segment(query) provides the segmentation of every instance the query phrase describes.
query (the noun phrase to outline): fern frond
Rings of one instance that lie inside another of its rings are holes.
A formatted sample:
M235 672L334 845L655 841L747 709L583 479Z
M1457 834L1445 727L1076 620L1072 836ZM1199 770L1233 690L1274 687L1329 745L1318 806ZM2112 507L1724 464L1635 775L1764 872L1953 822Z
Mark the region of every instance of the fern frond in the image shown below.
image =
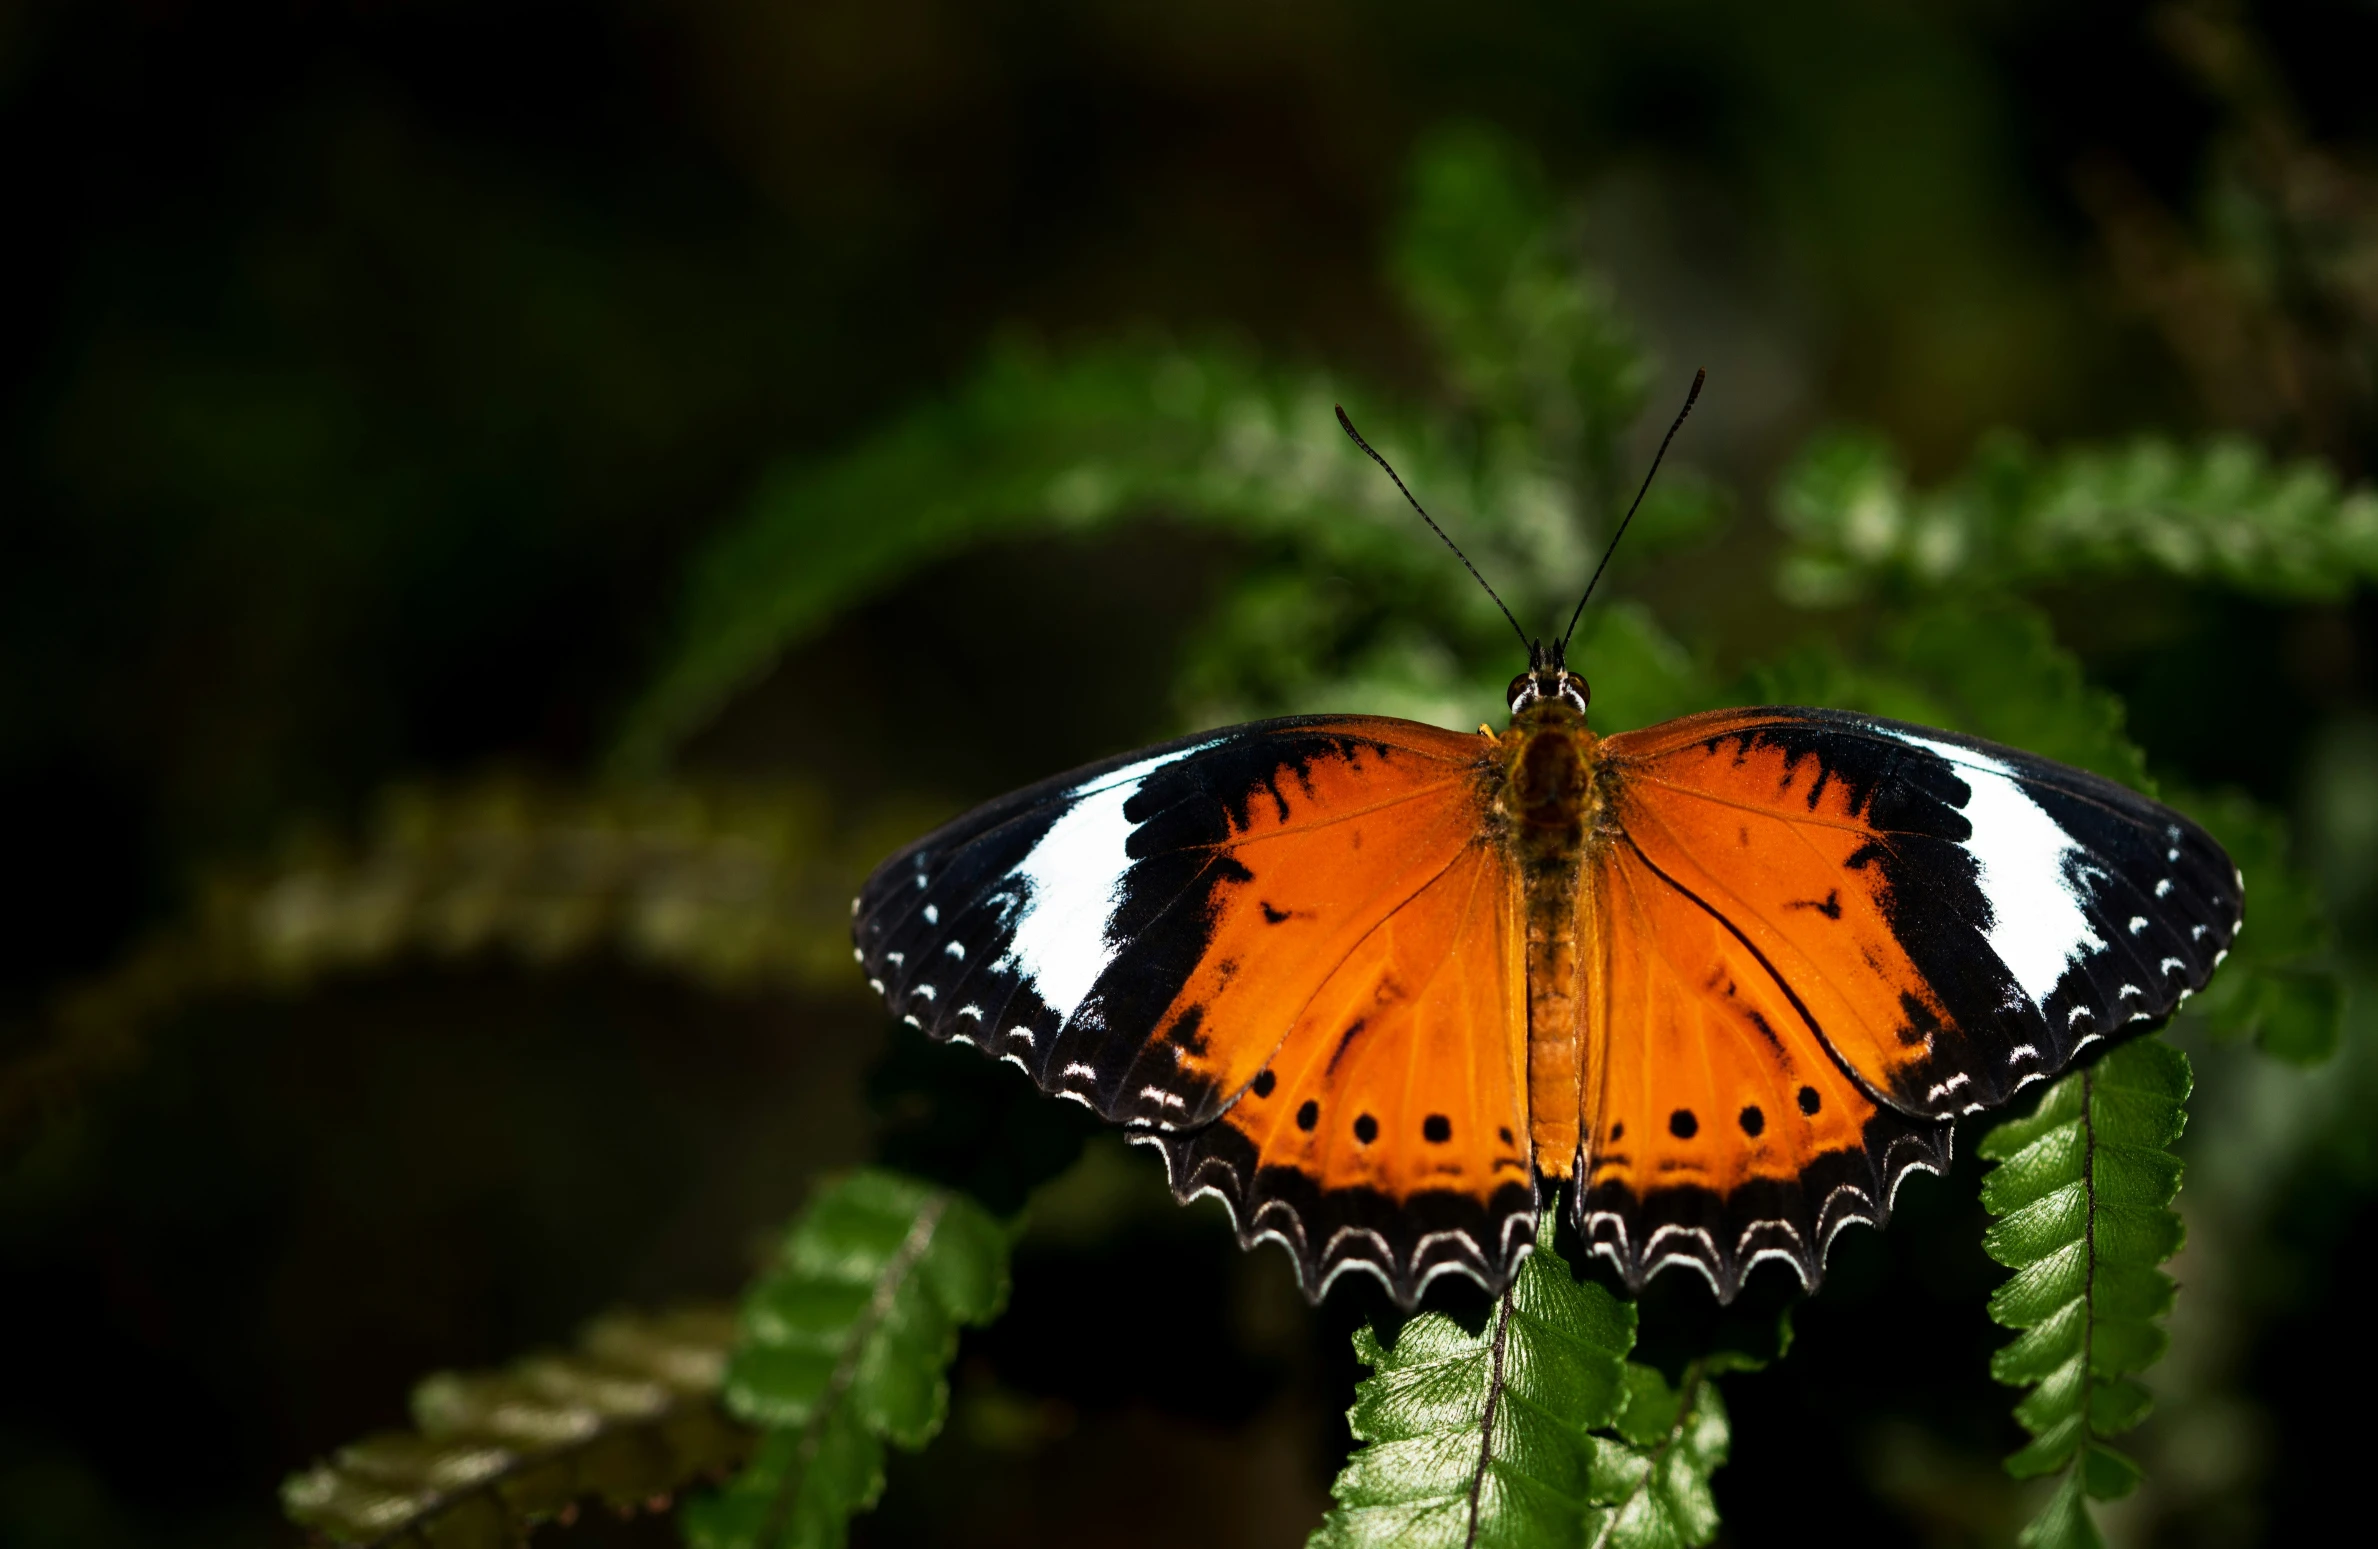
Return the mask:
M750 1466L723 1491L689 1502L682 1520L695 1549L803 1549L843 1544L850 1516L872 1506L882 1490L886 1442L914 1450L938 1431L947 1410L946 1368L955 1355L958 1328L995 1318L1007 1295L1007 1231L969 1199L893 1173L871 1170L851 1174L818 1195L794 1226L776 1267L754 1286L743 1305L741 1340L728 1371L725 1392L729 1410L766 1430Z
M1494 607L1426 536L1391 485L1347 445L1332 408L1340 400L1488 571L1517 585L1513 607L1549 614L1549 589L1530 579L1550 567L1564 579L1586 562L1568 497L1513 448L1479 466L1450 432L1389 411L1321 376L1270 370L1231 350L1115 345L1054 359L1014 348L994 356L948 400L918 409L837 457L771 477L743 517L693 561L676 645L622 730L615 766L645 773L787 649L914 568L969 544L1034 533L1091 531L1154 513L1294 552L1301 568L1363 575L1380 595L1441 617L1454 634L1508 640Z
M499 1373L433 1375L413 1394L414 1431L369 1436L283 1484L282 1497L289 1518L329 1542L389 1549L476 1549L525 1543L534 1523L568 1516L588 1500L626 1512L657 1506L690 1484L724 1475L750 1451L751 1434L722 1414L716 1401L735 1322L725 1310L689 1309L652 1317L613 1315L590 1324L575 1351L529 1358Z
M116 970L62 996L46 1043L0 1070L0 1144L24 1135L36 1115L136 1061L147 1026L208 996L298 989L331 975L386 966L405 959L507 955L541 966L608 953L725 989L778 984L839 990L851 984L847 918L849 890L876 858L921 823L921 815L887 810L853 821L831 815L817 793L802 787L714 791L655 787L566 793L517 781L391 792L363 843L298 847L276 864L213 880L188 919L151 940Z
M1332 1488L1337 1504L1311 1541L1313 1549L1354 1549L1358 1546L1602 1546L1635 1549L1706 1544L1718 1526L1707 1480L1724 1458L1728 1428L1712 1381L1718 1363L1697 1365L1676 1390L1655 1370L1626 1361L1635 1337L1635 1309L1593 1282L1580 1282L1558 1254L1541 1241L1475 1331L1440 1312L1422 1312L1388 1341L1368 1326L1355 1335L1358 1358L1371 1367L1348 1418L1358 1445Z
M2042 454L2011 434L1986 441L1967 470L1937 491L1915 491L1889 444L1870 434L1849 431L1814 440L1782 478L1775 500L1779 515L1795 542L1779 576L1787 597L1813 605L1847 600L1880 579L1919 587L2017 585L2077 575L2152 571L2282 599L2334 599L2378 576L2378 493L2365 486L2345 491L2324 463L2275 464L2253 442L2220 436L2189 445L2147 437L2125 447Z
M2169 1148L2182 1131L2192 1080L2185 1055L2152 1037L2124 1045L2051 1087L2031 1115L1999 1125L1983 1137L1979 1153L1998 1164L1983 1180L1983 1203L1997 1220L1984 1238L1987 1252L2016 1273L1990 1299L1992 1319L2021 1333L1991 1361L1994 1378L2031 1389L2014 1413L2033 1439L2006 1464L2018 1478L2062 1473L2059 1491L2023 1536L2025 1544L2054 1549L2097 1542L2084 1499L2116 1499L2137 1485L2138 1468L2107 1442L2136 1425L2149 1411L2149 1394L2132 1376L2160 1358L2168 1339L2160 1321L2172 1306L2175 1284L2159 1267L2180 1248L2184 1229L2172 1206L2182 1167Z
M1712 1541L1720 1523L1709 1480L1726 1456L1731 1433L1715 1380L1718 1362L1699 1362L1690 1367L1681 1386L1671 1387L1660 1371L1637 1363L1629 1363L1627 1402L1615 1421L1616 1438L1596 1436L1593 1495L1598 1511L1590 1517L1587 1541L1595 1549L1687 1549Z

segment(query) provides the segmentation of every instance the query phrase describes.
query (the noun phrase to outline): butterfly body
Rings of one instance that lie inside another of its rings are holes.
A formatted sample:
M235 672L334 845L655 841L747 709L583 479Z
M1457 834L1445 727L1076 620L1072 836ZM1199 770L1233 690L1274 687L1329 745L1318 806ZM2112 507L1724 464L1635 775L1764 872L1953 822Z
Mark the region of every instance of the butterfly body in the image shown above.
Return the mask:
M1583 916L1587 857L1606 806L1600 784L1605 768L1584 713L1561 698L1547 698L1521 708L1494 749L1495 783L1486 807L1504 821L1495 826L1521 890L1527 994L1526 1084L1532 1141L1538 1169L1548 1176L1567 1176L1579 1147L1580 1096L1585 1089L1584 1046L1577 1032L1586 995Z

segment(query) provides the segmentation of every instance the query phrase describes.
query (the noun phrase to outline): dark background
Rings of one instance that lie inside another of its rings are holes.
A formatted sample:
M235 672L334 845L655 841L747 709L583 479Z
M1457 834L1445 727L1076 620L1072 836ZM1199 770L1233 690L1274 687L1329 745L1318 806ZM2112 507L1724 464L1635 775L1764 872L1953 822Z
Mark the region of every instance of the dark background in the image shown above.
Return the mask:
M1224 335L1278 359L1322 361L1426 399L1435 365L1382 279L1379 250L1415 137L1453 118L1499 125L1577 194L1621 308L1665 363L1713 371L1695 456L1745 494L1733 536L1647 582L1669 618L1722 656L1753 654L1766 623L1764 490L1807 432L1840 419L1881 426L1928 481L2002 424L2045 440L2229 428L2364 477L2372 457L2378 210L2334 213L2364 289L2261 273L2240 345L2170 253L2220 236L2223 180L2273 131L2364 167L2378 138L2378 8L2360 0L2175 8L2030 3L1146 5L1049 3L93 4L0 9L0 809L9 817L0 1039L37 1048L53 998L185 911L202 868L357 822L391 781L590 769L666 639L684 560L782 459L831 450L963 373L998 336ZM0 1275L11 1316L0 1402L0 1540L54 1544L280 1542L276 1482L361 1431L399 1422L407 1386L433 1367L498 1363L615 1304L731 1295L817 1170L864 1155L882 1018L853 995L716 994L610 962L548 974L497 961L402 964L295 996L226 995L174 1014L125 1076L48 1115L0 1180ZM1022 1249L1013 1314L962 1355L951 1433L895 1473L864 1543L1298 1543L1340 1457L1359 1298L1306 1312L1276 1254L1237 1255L1212 1212L1164 1205L1142 1158L1094 1150ZM1226 542L1157 529L1007 545L931 565L803 650L689 756L701 772L979 797L1171 727L1148 680L1237 557ZM2329 1115L2363 1066L2352 1036L2342 1064L2306 1076L2206 1050L2191 1185L2239 1227L2195 1223L2209 1312L2182 1315L2149 1495L2111 1520L2136 1542L2246 1543L2357 1515L2369 1356L2351 1305L2378 1225L2369 1139ZM1993 1386L1971 1162L1915 1185L1891 1234L1846 1237L1785 1368L1729 1382L1738 1436L1719 1488L1730 1541L2008 1542L2028 1503L1994 1464L2019 1439ZM2158 767L2296 812L2356 954L2369 935L2368 839L2378 608L2173 596L2142 603L2078 590L2049 604ZM913 714L855 743L817 721L839 683L897 696ZM1681 1349L1707 1317L1699 1288L1659 1281L1648 1327ZM2261 53L2193 49L2207 17Z

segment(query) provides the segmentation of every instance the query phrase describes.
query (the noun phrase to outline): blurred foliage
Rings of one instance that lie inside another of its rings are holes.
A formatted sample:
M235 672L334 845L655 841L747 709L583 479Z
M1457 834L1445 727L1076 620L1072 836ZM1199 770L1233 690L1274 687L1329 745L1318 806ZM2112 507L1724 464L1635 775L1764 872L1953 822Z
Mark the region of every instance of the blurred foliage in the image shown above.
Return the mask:
M498 1373L441 1373L425 1379L412 1395L414 1430L372 1436L340 1449L332 1460L287 1480L281 1493L289 1518L333 1543L404 1549L497 1549L526 1542L535 1523L570 1520L589 1501L625 1514L654 1509L691 1484L717 1479L738 1465L751 1450L750 1434L719 1411L718 1398L734 1323L724 1311L689 1309L655 1316L613 1315L592 1322L573 1351L529 1357Z
M1635 1340L1636 1310L1593 1281L1582 1282L1550 1244L1546 1237L1474 1328L1441 1311L1423 1311L1388 1338L1369 1326L1355 1336L1356 1355L1373 1373L1359 1385L1349 1421L1357 1447L1333 1488L1338 1505L1311 1540L1313 1549L1352 1549L1365 1545L1592 1545L1596 1549L1684 1549L1709 1542L1719 1526L1709 1478L1724 1461L1730 1433L1715 1385L1716 1372L1760 1365L1732 1355L1693 1363L1678 1387L1655 1368L1626 1360Z
M1796 543L1778 578L1786 597L1807 605L1838 604L1879 580L1919 588L2023 585L2078 576L2160 572L2184 581L2212 581L2256 596L2335 600L2378 578L2378 494L2365 487L2344 492L2327 463L2307 460L2275 467L2259 445L2227 436L2193 446L2147 437L2112 451L2076 449L2045 457L2012 433L1986 440L1969 468L1938 491L1915 492L1888 443L1868 432L1818 437L1787 472L1776 496L1777 514Z
M1998 1219L1984 1240L1991 1257L2017 1272L1990 1301L1991 1317L2021 1334L1991 1360L1993 1377L2031 1390L2015 1413L2033 1439L2007 1463L2019 1477L2058 1475L2056 1492L2021 1540L2040 1549L2077 1549L2102 1543L2083 1501L2119 1499L2138 1488L2140 1467L2107 1441L2136 1427L2153 1406L2150 1392L2134 1377L2160 1359L2169 1341L2163 1324L2178 1287L2160 1267L2180 1249L2185 1229L2171 1204L2180 1187L2181 1164L2169 1149L2183 1131L2192 1077L2185 1055L2150 1037L2126 1044L2049 1088L2030 1115L1992 1128L1978 1149L1998 1166L1984 1179L1983 1203Z
M688 1504L687 1539L698 1549L831 1549L845 1542L850 1515L873 1506L884 1484L884 1445L920 1449L940 1429L948 1410L947 1368L956 1352L959 1327L995 1319L1008 1297L1007 1233L972 1201L892 1173L864 1170L822 1190L792 1229L777 1263L756 1282L743 1303L741 1339L726 1375L725 1401L732 1413L763 1430L751 1465L723 1491Z
M118 1073L139 1059L142 1030L203 996L299 992L329 976L378 970L414 957L447 962L500 955L544 971L603 954L727 993L762 986L839 990L848 976L848 897L875 858L929 820L930 810L891 804L862 819L836 815L814 789L697 789L654 785L572 792L512 778L445 790L413 786L389 792L361 844L297 840L275 864L213 878L190 919L156 936L113 972L64 994L47 1042L0 1067L0 1144L22 1144L31 1121L70 1106L88 1081Z
M1451 526L1523 620L1556 630L1588 558L1587 537L1611 513L1619 437L1640 404L1646 366L1580 263L1540 174L1500 139L1454 130L1422 146L1392 267L1460 393L1452 413L1390 412L1371 395L1318 374L1266 367L1233 350L1114 345L1053 358L1016 345L998 353L947 401L912 413L834 459L772 474L749 512L696 556L676 642L620 737L618 767L644 771L825 621L952 549L1039 528L1075 532L1149 516L1223 530L1259 559L1222 601L1183 674L1193 718L1207 721L1348 704L1440 722L1498 702L1512 654L1497 609L1461 569L1412 539L1414 520L1394 487L1349 452L1332 410L1342 401L1364 433ZM1706 534L1726 508L1722 494L1684 470L1658 489L1634 527L1630 562ZM1644 613L1609 627L1613 687L1626 688L1639 657L1661 664L1683 655ZM1677 670L1653 668L1638 693L1650 700Z
M962 7L922 5L473 14L325 7L271 20L34 9L0 26L28 273L0 559L0 774L25 834L0 1086L0 1139L48 1139L10 1187L10 1260L46 1309L204 1415L178 1465L83 1361L22 1383L0 1423L0 1536L101 1543L254 1539L263 1484L403 1387L364 1361L271 1388L218 1329L162 1300L112 1196L50 1238L46 1209L108 1131L63 1123L164 1026L221 1037L193 1003L301 991L339 1015L398 980L503 1011L469 961L552 977L612 959L727 993L837 989L847 888L876 856L979 788L945 747L951 706L998 677L1017 768L1098 720L1043 658L1099 601L1023 575L1019 559L1086 556L1066 585L1203 542L1218 579L1178 641L1102 635L1087 648L1131 660L1148 732L1292 709L1357 709L1474 725L1515 666L1502 620L1334 428L1340 401L1534 628L1557 624L1633 476L1670 367L1710 359L1713 388L1574 646L1605 731L1743 699L1845 705L1991 736L2164 793L2217 833L2245 871L2249 931L2173 1030L2205 1075L2187 1140L2189 1244L2139 1490L2097 1513L2113 1538L2194 1546L2299 1530L2353 1473L2322 1415L2361 1359L2337 1337L2368 1268L2371 822L2370 598L2378 570L2378 188L2357 15L2206 0L2100 12L1929 12L1842 3L1367 13L1358 46L1329 12ZM1706 1328L1652 1288L1637 1362L1593 1442L1606 1540L1793 1533L1814 1487L1843 1537L1975 1543L2019 1517L1972 1319L1988 1273L1969 1173L1910 1193L1888 1238L1846 1241L1796 1360L1715 1394ZM1343 1456L1344 1306L1278 1315L1237 1283L1164 1306L1189 1351L1273 1319L1330 1350L1290 1361L1278 1407L1130 1430L1218 1375L1123 1399L1053 1340L966 1343L957 1370L996 1424L951 1426L909 1476L961 1494L948 1522L1045 1453L1104 1459L1081 1519L1180 1536L1152 1492L1260 1494L1266 1468L1318 1484ZM870 1084L885 1190L1005 1217L1079 1150L1079 1125L1008 1077L896 1041ZM579 1301L514 1309L460 1261L448 1200L392 1170L311 1217L201 1145L150 1168L164 1215L276 1219L344 1268L349 1234L418 1232L370 1263L434 1264L527 1346L683 1259L567 1265ZM881 1427L804 1377L751 1475L682 1520L742 1543L759 1490L830 1538L939 1401L948 1330L934 1323ZM291 1485L291 1509L391 1513L378 1522L510 1534L533 1513L458 1480L505 1447L526 1502L643 1497L512 1440L365 1442ZM1475 1413L1477 1329L1436 1312L1364 1329L1358 1429L1430 1340L1445 1341L1448 1410ZM227 1250L218 1265L270 1322L437 1299ZM895 705L881 742L826 768L845 730L785 693L824 673ZM175 877L313 808L361 841L301 844L177 895ZM704 740L740 717L792 722L753 780ZM2139 692L2141 658L2193 672L2182 729ZM188 1103L179 1041L119 1131ZM1110 1314L1144 1320L1152 1277L1118 1248ZM494 757L612 778L476 781L453 773ZM782 1178L713 1212L744 1230L794 1197ZM677 1021L652 1014L651 1060L701 1058ZM372 824L344 821L371 787L424 767ZM778 1093L796 1131L854 1091ZM440 1392L525 1394L539 1363ZM556 1106L587 1089L559 1058L537 1078ZM2084 1532L2078 1467L2049 1519ZM523 1127L524 1164L579 1178ZM813 1001L786 1037L842 1036ZM263 1075L257 1105L324 1100ZM1088 1532L1042 1515L1019 1538Z

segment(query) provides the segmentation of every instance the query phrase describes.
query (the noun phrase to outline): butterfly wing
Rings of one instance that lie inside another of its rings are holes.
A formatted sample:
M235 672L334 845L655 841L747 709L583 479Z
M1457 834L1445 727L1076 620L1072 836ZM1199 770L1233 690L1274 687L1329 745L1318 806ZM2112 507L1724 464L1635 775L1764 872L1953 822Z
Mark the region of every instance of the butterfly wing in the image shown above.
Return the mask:
M2059 1072L2089 1044L2160 1022L2211 975L2240 926L2240 878L2219 845L2186 818L2113 782L1987 742L1823 709L1752 709L1698 715L1606 740L1617 837L1600 852L1590 884L1607 989L1587 1035L1604 1062L1586 1102L1595 1145L1579 1209L1598 1246L1634 1281L1672 1259L1702 1266L1726 1295L1759 1257L1785 1257L1813 1284L1829 1237L1850 1219L1880 1220L1908 1168L1946 1166L1950 1122Z
M1379 717L1277 720L1194 737L1078 770L983 807L894 856L868 880L853 908L858 957L894 1012L933 1037L971 1042L1022 1067L1044 1090L1081 1101L1164 1153L1181 1197L1214 1192L1230 1205L1243 1240L1281 1240L1314 1294L1351 1266L1374 1272L1408 1303L1432 1276L1455 1268L1498 1284L1533 1233L1534 1194L1523 1107L1524 1000L1510 871L1483 818L1484 740Z

